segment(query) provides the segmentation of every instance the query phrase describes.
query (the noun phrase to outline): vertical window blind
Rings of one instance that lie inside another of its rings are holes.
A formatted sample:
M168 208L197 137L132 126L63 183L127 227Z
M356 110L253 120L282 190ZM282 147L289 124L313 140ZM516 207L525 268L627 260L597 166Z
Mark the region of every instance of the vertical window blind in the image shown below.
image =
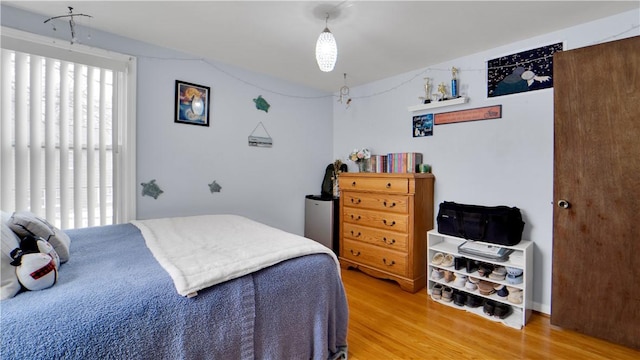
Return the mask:
M64 229L110 224L132 220L135 209L134 135L134 112L126 106L135 108L132 97L135 92L131 85L132 59L108 54L77 53L77 43L61 57L60 47L50 46L50 40L22 34L6 38L3 28L2 48L1 93L0 143L3 152L0 159L1 205L4 211L28 210Z

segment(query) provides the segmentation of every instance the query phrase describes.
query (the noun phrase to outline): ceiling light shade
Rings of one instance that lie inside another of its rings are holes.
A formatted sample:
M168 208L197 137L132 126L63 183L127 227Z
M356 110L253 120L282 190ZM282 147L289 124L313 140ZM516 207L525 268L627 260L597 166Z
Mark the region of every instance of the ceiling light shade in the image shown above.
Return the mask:
M316 44L316 59L319 67L321 71L325 72L329 72L333 70L337 59L337 46L336 41L333 35L327 27L326 27L319 37Z

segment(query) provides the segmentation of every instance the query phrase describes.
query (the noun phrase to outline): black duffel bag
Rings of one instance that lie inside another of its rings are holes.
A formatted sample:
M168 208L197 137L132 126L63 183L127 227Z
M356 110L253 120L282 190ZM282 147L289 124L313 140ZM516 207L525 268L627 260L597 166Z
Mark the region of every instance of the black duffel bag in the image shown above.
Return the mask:
M437 218L438 232L466 239L510 246L517 244L521 241L522 233L524 225L520 211L517 207L499 206L492 207L473 205L467 205L450 202L445 201L439 205L439 210Z

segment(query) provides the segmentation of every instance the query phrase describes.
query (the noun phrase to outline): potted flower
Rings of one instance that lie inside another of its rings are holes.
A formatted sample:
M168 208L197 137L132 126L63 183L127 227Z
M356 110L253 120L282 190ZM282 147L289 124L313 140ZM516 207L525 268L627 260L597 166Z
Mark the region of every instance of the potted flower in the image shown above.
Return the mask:
M368 172L369 160L371 156L371 152L367 148L363 148L359 150L355 148L349 155L349 159L357 164L360 172Z

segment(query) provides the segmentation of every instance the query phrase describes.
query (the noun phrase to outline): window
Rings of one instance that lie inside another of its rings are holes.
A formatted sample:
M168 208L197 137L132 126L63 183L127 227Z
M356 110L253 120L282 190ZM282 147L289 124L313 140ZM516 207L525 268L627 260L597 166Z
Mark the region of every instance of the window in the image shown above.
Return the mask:
M6 211L28 210L62 228L75 228L126 222L135 215L135 60L127 56L88 48L81 45L56 44L57 41L9 29L2 28L2 107L0 144L2 151L0 162L0 195L2 209Z

